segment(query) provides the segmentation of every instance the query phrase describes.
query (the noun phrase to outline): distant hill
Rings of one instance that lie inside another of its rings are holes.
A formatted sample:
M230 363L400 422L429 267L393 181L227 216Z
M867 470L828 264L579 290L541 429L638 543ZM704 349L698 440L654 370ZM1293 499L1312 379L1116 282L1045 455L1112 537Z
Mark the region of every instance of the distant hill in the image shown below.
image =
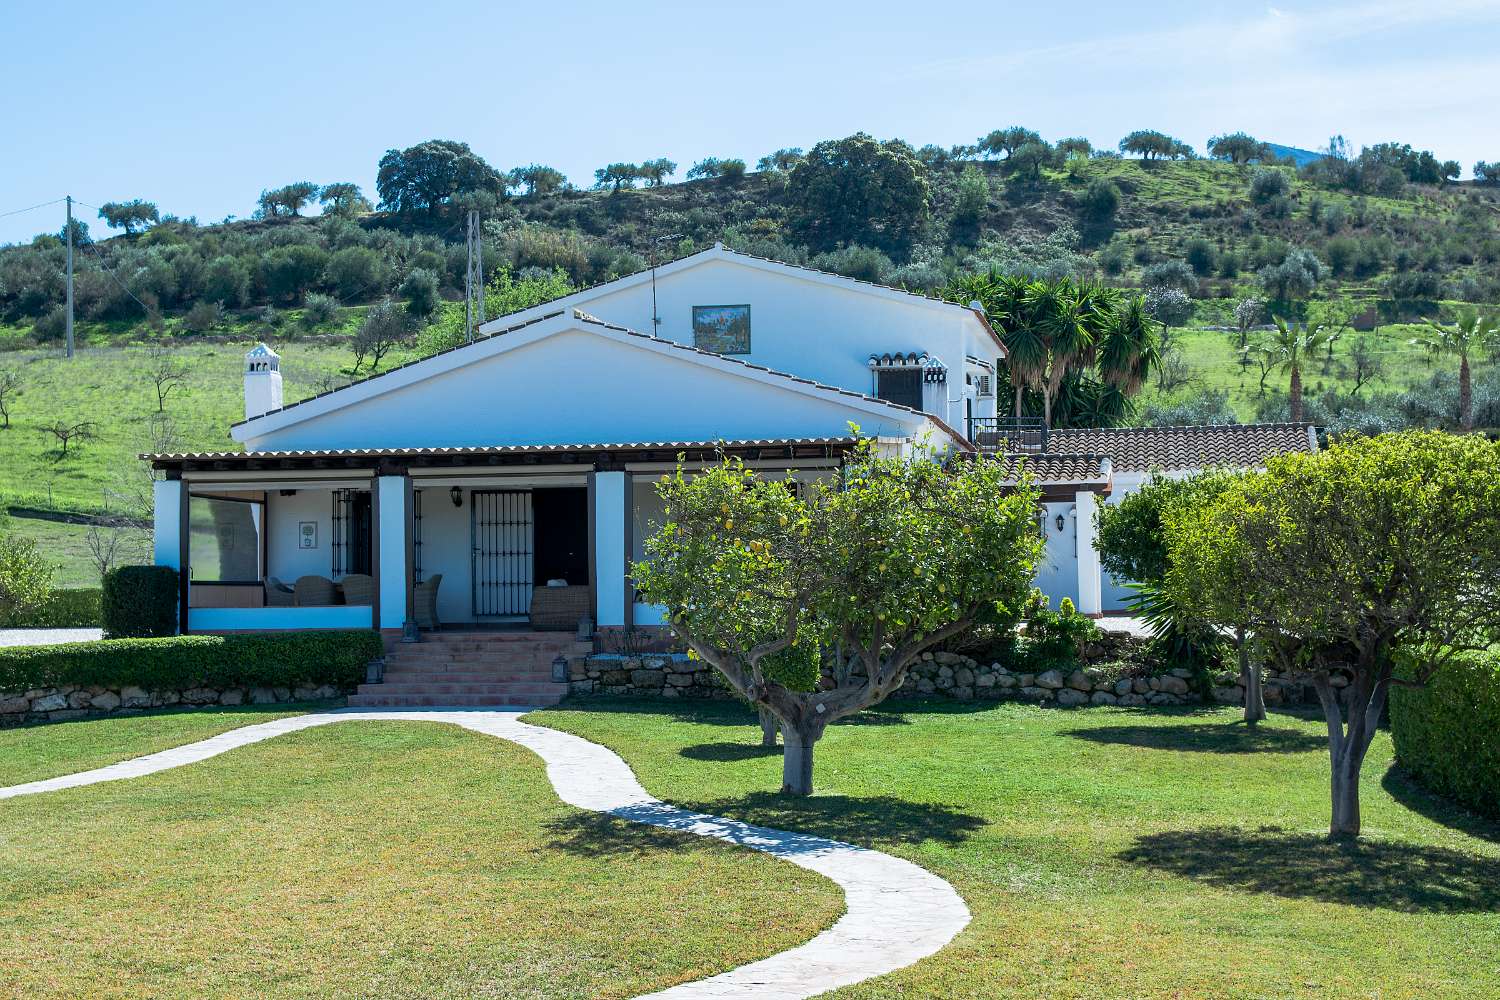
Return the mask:
M1319 153L1295 147L1287 146L1269 142L1265 144L1280 158L1291 158L1299 169L1311 163L1323 158L1326 154Z

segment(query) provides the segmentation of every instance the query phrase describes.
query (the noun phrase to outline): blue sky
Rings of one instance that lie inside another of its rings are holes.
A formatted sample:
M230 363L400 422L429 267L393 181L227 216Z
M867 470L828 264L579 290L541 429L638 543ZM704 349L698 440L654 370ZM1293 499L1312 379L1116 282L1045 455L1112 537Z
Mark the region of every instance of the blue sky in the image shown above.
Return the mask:
M1135 127L1161 128L1201 148L1209 135L1242 128L1265 139L1314 149L1337 131L1357 145L1399 138L1464 163L1500 158L1500 0L1284 2L1269 6L1209 2L1029 4L951 1L942 4L781 2L612 4L423 2L71 3L0 0L0 214L69 193L89 203L143 196L170 212L207 222L251 213L260 190L296 180L354 180L373 196L376 162L385 149L431 138L463 139L501 170L530 161L552 164L583 185L604 162L668 156L685 168L703 155L757 157L780 146L803 146L856 131L949 145L1016 122L1052 138L1080 134L1110 146ZM0 218L0 243L60 228L59 207Z

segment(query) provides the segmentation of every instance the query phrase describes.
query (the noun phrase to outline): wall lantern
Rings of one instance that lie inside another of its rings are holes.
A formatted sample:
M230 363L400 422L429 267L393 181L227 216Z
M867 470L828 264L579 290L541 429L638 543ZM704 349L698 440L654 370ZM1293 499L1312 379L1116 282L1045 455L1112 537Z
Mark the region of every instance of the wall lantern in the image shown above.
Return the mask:
M1066 517L1062 514L1058 514L1055 518L1056 527L1059 532L1061 532L1065 529L1066 523Z
M450 488L449 494L455 508L461 507L463 500L463 489L456 485Z

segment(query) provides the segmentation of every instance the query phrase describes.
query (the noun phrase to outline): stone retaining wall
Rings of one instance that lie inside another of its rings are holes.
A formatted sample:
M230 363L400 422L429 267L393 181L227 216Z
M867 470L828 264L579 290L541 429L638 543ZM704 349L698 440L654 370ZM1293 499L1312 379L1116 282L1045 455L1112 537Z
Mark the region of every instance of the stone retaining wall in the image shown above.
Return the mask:
M1122 673L1119 665L1149 641L1126 633L1106 633L1083 650L1083 660L1096 666L1029 673L950 652L928 652L908 671L900 696L932 696L966 700L1014 700L1068 707L1088 704L1133 706L1189 704L1204 701L1206 692L1198 688L1193 672L1180 668L1154 673L1135 666ZM598 654L573 661L570 667L570 695L683 698L728 698L732 694L714 669L681 653L645 653L641 654ZM1316 703L1316 696L1307 677L1287 675L1266 668L1264 690L1268 705ZM1243 704L1244 696L1236 672L1220 672L1212 678L1211 700L1225 704ZM1345 686L1346 678L1335 676L1334 686Z
M110 688L66 686L0 694L0 727L110 715L135 714L147 709L174 707L234 706L248 704L273 704L283 702L323 700L342 696L345 692L331 686L287 688L237 688L223 689L195 688L182 691L147 691L137 687Z

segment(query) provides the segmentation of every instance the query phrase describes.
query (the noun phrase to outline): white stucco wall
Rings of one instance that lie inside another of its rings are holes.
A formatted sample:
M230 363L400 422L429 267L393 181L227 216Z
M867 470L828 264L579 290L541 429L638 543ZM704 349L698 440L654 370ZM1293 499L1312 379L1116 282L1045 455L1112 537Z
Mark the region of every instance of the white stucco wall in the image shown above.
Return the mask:
M693 306L748 304L751 308L751 352L736 357L780 371L869 394L875 390L868 362L870 354L924 352L940 359L948 368L947 390L928 397L934 414L962 431L965 358L972 355L994 365L999 350L972 313L900 295L888 295L814 276L768 270L733 258L710 258L686 267L662 269L656 281L658 336L693 346L692 311ZM642 332L652 332L652 288L649 280L633 284L599 286L567 300L590 315ZM993 399L976 403L975 415L993 415Z
M421 534L422 544L421 562L424 580L430 580L435 573L443 574L438 589L438 615L441 622L461 622L473 620L471 577L472 571L471 510L472 500L470 488L464 490L462 507L454 508L447 487L423 489Z
M734 370L716 371L671 348L652 348L632 338L617 339L571 328L406 386L391 381L392 391L246 440L248 450L480 446L844 436L853 421L867 434L905 437L923 422L918 415L882 408L875 412L849 404L830 392L810 394Z
M154 522L153 541L155 565L180 569L181 519L181 507L183 496L183 483L179 481L158 480L153 484L154 502Z
M298 489L292 496L282 496L278 490L267 490L267 575L275 577L290 586L302 575L316 575L331 577L333 541L332 526L332 495L329 489ZM303 549L299 547L299 522L310 521L317 523L317 549Z
M1042 525L1045 534L1046 546L1037 570L1035 584L1050 600L1049 607L1056 610L1065 596L1077 605L1079 599L1076 549L1077 537L1076 511L1073 501L1042 504L1044 515ZM1056 520L1059 514L1064 517L1064 527L1059 531Z

